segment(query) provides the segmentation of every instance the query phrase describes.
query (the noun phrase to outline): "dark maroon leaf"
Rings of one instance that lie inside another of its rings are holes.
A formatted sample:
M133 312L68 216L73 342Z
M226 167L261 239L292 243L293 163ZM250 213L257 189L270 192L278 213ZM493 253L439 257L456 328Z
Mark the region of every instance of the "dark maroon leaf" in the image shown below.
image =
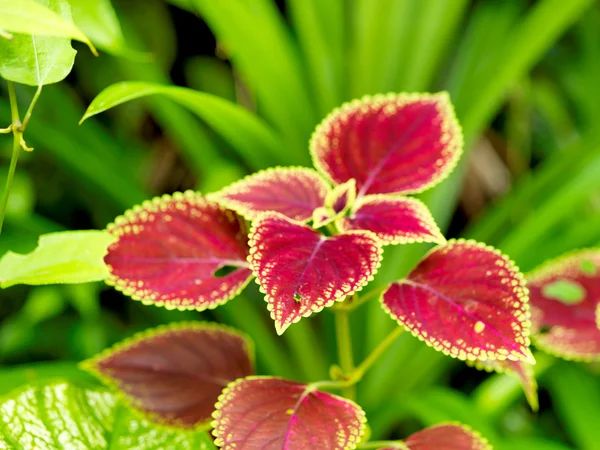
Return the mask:
M213 425L216 444L226 450L307 450L312 449L351 450L357 447L365 431L365 415L358 405L346 399L327 393L316 390L312 386L272 377L250 377L230 384L219 399Z
M430 427L415 433L404 440L409 450L492 450L492 448L485 439L465 425L453 424L442 424Z
M414 193L423 191L438 183L452 171L462 151L462 135L447 93L432 94L400 94L378 95L353 101L334 111L318 126L312 138L310 146L316 168L338 185L355 178L359 197L367 194L404 193Z
M244 223L234 212L226 210L217 204L208 201L198 194L189 191L184 194L178 193L149 201L127 212L108 227L108 231L119 239L110 246L105 260L111 274L107 282L131 297L142 302L170 308L202 310L215 307L228 301L243 289L252 275L246 260L248 252L247 233Z
M405 279L392 284L384 294L382 300L384 309L403 326L429 345L448 355L464 360L509 359L535 363L529 348L530 323L527 292L521 273L513 263L494 249L472 241L457 240L433 249Z
M223 389L229 382L253 374L253 347L246 337L228 327L205 323L176 323L138 334L84 363L83 367L101 378L110 385L123 392L130 404L159 422L184 427L192 427L209 421L214 410L214 405Z
M329 187L322 177L313 169L293 167L275 168L265 170L249 176L209 196L209 197L249 219L253 219L263 212L278 212L294 220L307 221L312 218L313 211L324 204Z
M282 334L290 325L343 299L358 290L371 281L380 264L381 258L381 249L379 240L370 232L355 232L329 237L325 237L311 228L293 221L278 213L270 213L263 216L254 223L250 239L251 250L249 260L262 292L266 294L266 299L278 333Z
M536 346L552 354L566 359L587 361L600 359L600 331L598 327L598 310L600 302L600 250L584 250L566 255L543 265L528 275L527 280L530 291L533 319L533 335Z
M331 191L327 195L325 202L326 207L332 210L334 215L343 215L353 204L356 199L356 184L354 179L350 180L337 186Z
M351 215L338 221L338 225L341 231L364 230L373 232L385 244L402 244L418 242L428 242L443 243L445 240L427 207L423 202L413 198L388 195L372 195L359 198L354 205Z

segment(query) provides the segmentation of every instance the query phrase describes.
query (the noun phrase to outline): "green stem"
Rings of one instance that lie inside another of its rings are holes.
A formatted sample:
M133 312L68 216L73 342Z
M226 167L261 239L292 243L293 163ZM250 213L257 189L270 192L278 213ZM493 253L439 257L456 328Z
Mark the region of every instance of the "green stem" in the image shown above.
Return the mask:
M360 380L366 372L404 331L404 329L398 326L382 341L380 343L355 370L355 372Z
M335 312L335 323L338 353L338 357L340 362L340 366L345 376L351 375L354 371L354 367L350 329L349 318L349 311L339 310ZM353 384L343 388L343 395L350 400L355 400L356 396L356 390Z
M19 116L15 87L14 83L9 81L8 84L8 88L11 108L13 141L13 149L9 169L7 176L5 187L0 205L0 233L1 233L7 205L15 173L21 146L22 133L21 128L21 124Z
M361 296L355 294L350 302L345 302L334 305L335 309L343 310L351 312L369 301L373 298L379 296L382 292L386 290L388 286L379 287L372 290Z
M39 85L27 111L24 117L23 122L21 127L21 131L24 132L31 117L34 108L41 93L43 85Z

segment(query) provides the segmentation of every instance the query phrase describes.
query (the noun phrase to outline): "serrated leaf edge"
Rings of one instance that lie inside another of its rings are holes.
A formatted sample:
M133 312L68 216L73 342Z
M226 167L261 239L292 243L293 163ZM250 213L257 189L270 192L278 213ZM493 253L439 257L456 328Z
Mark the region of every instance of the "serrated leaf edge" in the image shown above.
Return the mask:
M169 422L164 421L158 414L145 411L135 398L125 393L114 379L100 371L97 366L102 361L118 353L133 347L139 343L157 336L184 330L219 331L235 336L241 339L254 371L256 367L255 354L255 348L253 340L246 334L232 327L212 322L194 322L184 321L162 325L136 333L106 349L93 357L79 363L78 368L96 377L116 395L122 402L133 410L141 417L165 428L171 430L194 430L203 431L208 430L211 419L209 418L192 426L183 424L178 425L177 421Z
M295 221L279 213L273 212L267 212L259 215L252 223L249 239L250 252L248 256L248 261L251 267L255 281L259 287L259 291L264 295L264 299L267 303L267 308L275 324L276 331L278 335L282 335L289 326L300 321L303 317L306 318L321 311L326 308L331 307L334 303L343 301L347 296L359 292L373 280L380 267L382 262L383 250L380 239L374 233L367 231L354 231L343 234L348 235L354 235L367 237L373 240L377 248L378 258L378 262L374 268L372 274L366 278L364 282L354 290L343 296L331 299L322 306L311 309L304 314L297 317L290 322L285 324L281 324L276 320L272 303L275 300L267 294L266 290L260 283L258 276L258 269L252 263L252 258L257 242L254 237L257 226L263 221L269 218L282 218L299 226L305 227L311 231L316 232L313 228L309 227L298 221ZM328 239L332 237L324 237Z
M427 345L440 352L448 356L464 361L468 360L472 361L479 360L492 360L496 359L501 361L506 359L523 361L529 364L535 364L535 359L530 349L531 315L529 301L529 291L525 283L524 276L514 261L497 249L486 244L474 240L461 238L448 240L445 245L438 245L427 252L415 267L437 250L443 247L452 246L459 244L466 244L475 246L492 252L497 256L504 259L508 264L507 269L513 271L516 279L519 283L517 287L522 290L522 298L519 296L523 306L523 313L525 319L519 321L523 328L523 335L526 345L521 345L522 355L514 355L510 354L506 355L498 354L493 358L488 355L483 355L461 354L457 349L456 354L439 345L435 345L431 343L417 331L413 331L406 325L394 317L391 311L384 303L384 296L387 290L383 291L379 297L380 303L385 312L402 327ZM403 280L399 280L392 283L390 285Z
M420 100L432 100L436 105L442 120L443 135L454 136L447 145L453 148L452 157L444 168L429 182L416 189L394 192L398 194L415 194L423 192L435 186L445 180L455 168L463 153L464 139L462 129L450 99L450 95L446 90L435 93L426 93L408 92L397 93L391 92L386 94L366 95L360 98L344 103L329 113L317 126L313 132L309 141L309 148L313 164L319 173L332 184L337 185L325 169L317 153L317 141L322 138L323 131L342 116L346 115L362 107L369 107L374 104L395 101L400 106Z
M160 206L171 201L190 200L193 204L198 205L203 203L218 206L223 212L229 212L228 209L213 201L210 201L199 193L191 190L183 192L176 192L171 195L167 194L155 197L150 200L146 200L139 205L134 206L119 216L111 223L107 225L106 230L109 233L118 226L125 226L140 213L149 212L160 212ZM153 300L150 298L138 294L136 289L125 286L120 282L120 278L112 274L111 267L107 264L109 271L109 276L104 280L105 284L114 288L134 300L138 301L147 306L151 306L162 307L168 310L188 311L193 310L198 311L211 310L225 304L240 294L250 282L252 276L251 273L243 284L235 291L231 291L230 295L214 301L210 304L203 307L199 305L174 305L167 301ZM236 213L230 210L232 214Z

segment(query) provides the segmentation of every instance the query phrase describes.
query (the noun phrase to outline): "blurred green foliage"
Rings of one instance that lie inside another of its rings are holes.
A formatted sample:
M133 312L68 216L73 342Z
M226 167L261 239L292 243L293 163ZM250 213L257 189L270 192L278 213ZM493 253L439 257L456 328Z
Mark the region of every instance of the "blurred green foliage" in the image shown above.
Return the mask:
M100 229L129 207L155 195L190 188L211 192L254 170L274 165L310 165L307 144L313 128L329 110L354 97L388 91L449 91L466 138L467 150L457 171L437 188L421 196L449 236L471 237L502 249L525 271L570 249L600 245L600 118L600 6L591 0L480 0L289 0L276 3L272 0L171 0L112 0L119 26L97 47L111 52L96 57L79 44L74 70L66 82L45 87L27 131L27 142L37 150L22 156L0 244L0 253L32 251L40 234L67 229ZM403 334L359 386L359 398L376 438L398 437L442 420L460 420L484 434L499 449L600 449L597 430L600 419L600 371L597 365L558 362L538 354L541 409L537 416L529 411L515 379L480 373L425 346L410 336ZM78 361L139 330L167 322L202 318L223 321L249 333L256 342L259 371L301 380L325 378L330 364L336 362L332 315L328 312L294 325L278 339L255 285L224 307L202 313L169 311L142 305L96 283L72 286L14 287L0 292L0 388L44 377L84 377L69 361ZM185 86L233 101L276 136L268 149L261 140L227 139L211 119L211 108L196 116L180 102L158 95L128 103L77 125L91 100L110 83L129 80ZM352 316L357 359L365 356L395 325L374 301ZM387 249L376 285L404 276L429 247L418 244ZM1 127L10 122L8 96L3 83L0 100ZM0 156L7 167L10 156L10 138L0 138ZM33 88L19 87L18 99L25 106L34 94ZM94 39L93 24L80 23L81 28ZM40 360L58 362L14 368Z

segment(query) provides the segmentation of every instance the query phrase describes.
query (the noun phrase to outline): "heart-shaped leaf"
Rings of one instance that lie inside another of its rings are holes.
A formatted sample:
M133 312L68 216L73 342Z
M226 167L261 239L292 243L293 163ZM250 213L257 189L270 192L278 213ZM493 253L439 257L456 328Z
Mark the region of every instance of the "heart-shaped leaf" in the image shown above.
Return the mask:
M343 218L337 222L338 226L342 231L361 230L373 231L384 244L404 244L418 242L427 242L444 243L445 239L426 205L422 202L414 198L386 195L372 195L359 198L355 203L350 217Z
M519 379L527 400L532 410L537 412L539 410L538 387L534 372L532 365L522 361L502 360L488 360L482 361L477 361L467 362L471 365L480 370L484 370L488 372L507 373L512 374Z
M485 439L465 425L455 424L439 424L417 432L409 436L404 442L409 450L492 450L492 448Z
M0 449L47 450L212 450L216 449L209 434L201 431L174 430L153 424L125 406L119 400L117 395L104 389L83 389L61 381L47 386L35 384L10 394L0 402Z
M533 330L535 345L552 354L566 359L587 361L600 359L600 331L597 326L598 310L600 303L600 250L583 250L560 257L543 265L528 275L527 280L531 298Z
M131 297L142 302L170 308L202 310L215 307L228 301L243 289L252 276L246 260L248 251L247 236L244 224L236 214L208 201L198 194L190 191L154 199L127 212L108 227L108 231L119 239L111 245L105 260L111 274L107 282Z
M521 273L511 261L494 249L473 241L456 240L432 250L405 279L391 284L382 297L383 308L394 318L414 335L439 351L462 360L510 359L534 363L534 358L529 349L530 324L527 291Z
M327 393L316 390L311 386L275 377L251 377L231 383L220 397L214 414L213 433L216 437L215 443L224 450L241 449L303 450L312 449L347 450L356 449L365 431L365 414L358 405L346 399Z
M226 327L204 323L177 323L141 333L83 363L83 367L123 393L130 404L159 422L184 427L193 427L207 422L211 417L215 403L223 389L229 382L253 374L253 349L246 337Z
M310 147L315 167L336 184L355 179L359 197L363 195L384 193L414 193L423 191L438 183L449 174L456 164L462 151L462 135L448 95L444 93L434 94L400 94L378 95L353 101L332 112L317 128L311 140Z
M381 248L378 240L371 232L355 232L329 237L324 236L309 227L293 221L278 213L270 213L262 216L254 223L250 238L250 256L249 260L262 292L266 294L266 300L278 334L282 334L290 325L343 299L361 288L371 281L381 262Z
M329 190L329 186L317 172L312 169L296 167L268 169L249 176L207 197L214 200L251 220L257 217L260 213L269 211L278 212L292 219L300 221L306 221L312 218L313 211L324 204L325 198Z

